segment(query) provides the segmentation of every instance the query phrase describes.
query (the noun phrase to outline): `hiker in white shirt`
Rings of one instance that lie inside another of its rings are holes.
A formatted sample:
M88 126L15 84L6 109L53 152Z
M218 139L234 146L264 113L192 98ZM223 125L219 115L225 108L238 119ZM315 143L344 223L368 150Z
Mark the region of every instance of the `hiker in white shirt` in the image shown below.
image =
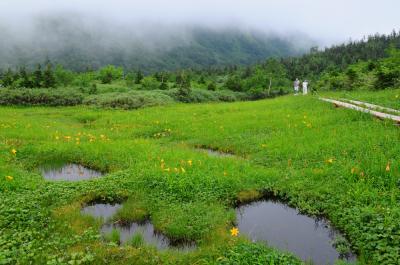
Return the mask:
M296 80L294 82L294 91L295 95L298 95L299 90L300 82L298 78L296 78Z
M307 95L308 93L308 81L306 80L304 80L302 84L303 94L303 95Z

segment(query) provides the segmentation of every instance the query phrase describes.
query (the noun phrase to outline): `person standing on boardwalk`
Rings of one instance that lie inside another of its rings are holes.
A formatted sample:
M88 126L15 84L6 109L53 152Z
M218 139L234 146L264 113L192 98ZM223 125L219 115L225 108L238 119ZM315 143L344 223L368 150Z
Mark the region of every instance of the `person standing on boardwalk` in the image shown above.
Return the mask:
M303 94L303 95L307 95L308 93L308 81L306 80L304 80L302 84Z
M299 90L300 82L298 78L296 78L296 80L294 82L294 91L295 95L298 95Z

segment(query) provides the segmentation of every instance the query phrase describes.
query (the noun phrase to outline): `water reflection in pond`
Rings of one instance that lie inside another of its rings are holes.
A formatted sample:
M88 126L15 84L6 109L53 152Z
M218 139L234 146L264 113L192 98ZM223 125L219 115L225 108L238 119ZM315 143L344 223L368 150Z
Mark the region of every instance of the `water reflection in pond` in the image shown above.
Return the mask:
M176 244L172 242L164 235L155 231L154 226L148 221L140 223L135 222L128 224L122 224L118 222L110 223L108 222L103 225L100 232L105 236L109 235L114 229L118 231L120 236L119 240L121 244L126 244L130 242L135 235L141 234L140 235L146 245L154 246L158 249L173 249L181 251L188 251L192 250L196 247L194 243L186 242ZM102 218L106 221L110 221L111 217L115 215L122 205L118 204L99 203L85 206L81 211L83 214L87 214L98 218Z
M235 155L231 153L228 153L215 150L211 149L206 149L200 148L197 150L202 151L208 154L209 156L214 157L235 157Z
M325 265L326 264L332 264L339 259L343 258L349 261L355 260L355 257L350 253L344 257L339 254L337 250L333 247L332 242L336 236L340 235L338 231L331 228L326 220L318 220L298 213L298 211L281 203L273 201L260 201L239 207L237 210L237 218L239 231L243 234L246 234L251 240L265 242L269 245L278 248L282 250L286 250L293 253L305 261L311 261L315 264Z
M58 165L60 164L42 166L40 169L45 179L50 180L56 180L74 181L87 180L95 178L102 176L102 173L85 167L81 165L71 163L66 165Z
M110 219L122 206L118 204L98 203L98 204L89 205L85 207L80 211L84 214L85 214L93 216L97 218L102 218L106 220Z

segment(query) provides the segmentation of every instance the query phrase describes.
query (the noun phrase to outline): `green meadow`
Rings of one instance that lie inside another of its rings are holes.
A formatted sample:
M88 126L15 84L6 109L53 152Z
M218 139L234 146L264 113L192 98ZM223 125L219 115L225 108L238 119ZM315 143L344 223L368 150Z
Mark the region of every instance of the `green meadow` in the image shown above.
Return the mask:
M110 110L84 106L66 107L0 107L0 264L303 264L294 255L257 243L252 243L239 230L239 236L231 235L230 230L236 226L235 205L269 196L277 197L306 214L325 217L344 234L357 258L357 264L400 264L400 138L399 129L392 121L378 120L366 114L333 106L318 100L317 96L292 96L249 102L198 104L176 104L132 110ZM123 222L151 220L156 230L173 240L195 242L197 248L187 252L168 250L160 251L136 237L129 244L120 246L116 242L119 235L114 233L105 238L100 234L101 220L80 213L83 205L93 202L121 202L123 206L114 218ZM51 161L76 163L105 173L104 177L80 182L46 181L41 175L39 167ZM398 108L399 90L376 92L340 92L323 94L335 98L349 97ZM229 157L210 156L204 149L211 149L234 155Z

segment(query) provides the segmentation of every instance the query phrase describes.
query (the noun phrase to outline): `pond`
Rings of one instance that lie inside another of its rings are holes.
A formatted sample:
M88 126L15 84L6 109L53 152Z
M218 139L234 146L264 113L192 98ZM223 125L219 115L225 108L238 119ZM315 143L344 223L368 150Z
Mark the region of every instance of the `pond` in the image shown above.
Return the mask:
M60 164L55 163L55 164L44 165L40 169L45 179L49 180L58 181L62 180L69 181L76 181L87 180L100 177L102 176L102 173L85 167L84 166L72 163L68 164Z
M114 216L117 211L123 206L119 204L98 203L96 204L88 205L81 210L81 213L93 216L97 218L103 218L104 220L108 220L113 216Z
M201 148L196 149L198 150L206 153L210 156L213 157L222 157L220 158L227 157L235 157L235 155L230 153L223 152L211 149L203 148L205 149Z
M304 261L311 261L317 265L334 264L337 260L341 259L349 261L355 261L355 256L350 253L342 255L333 247L333 240L341 234L331 227L327 221L323 219L315 219L305 215L300 214L297 210L289 207L282 203L274 201L260 201L238 207L236 211L238 226L240 233L246 235L253 241L264 242L273 247L293 253Z
M107 222L101 227L101 232L103 236L109 235L113 230L117 230L120 236L119 240L121 244L127 244L135 236L140 235L144 243L155 247L160 250L167 249L173 249L181 251L189 251L195 249L195 244L188 242L174 243L162 234L156 231L150 221L140 222L141 223L134 222L127 224L125 224L118 222L111 223ZM111 217L115 215L122 205L118 204L98 203L86 206L80 212L99 218L103 218L104 221L109 221Z

